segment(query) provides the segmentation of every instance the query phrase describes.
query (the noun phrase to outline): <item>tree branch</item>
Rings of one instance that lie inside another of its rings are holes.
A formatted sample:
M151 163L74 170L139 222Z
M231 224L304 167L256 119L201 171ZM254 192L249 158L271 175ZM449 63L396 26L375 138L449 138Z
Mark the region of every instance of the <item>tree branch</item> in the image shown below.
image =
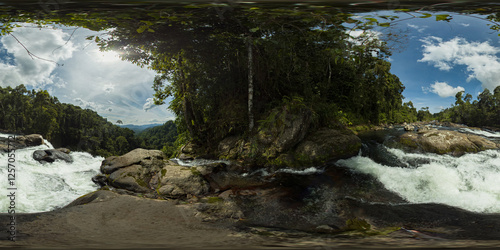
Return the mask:
M54 63L58 66L60 66L60 64L55 61L48 59L42 58L34 54L30 51L29 50L18 38L11 33L8 34L13 37L26 51L28 54L32 59L33 61L36 58L40 60Z

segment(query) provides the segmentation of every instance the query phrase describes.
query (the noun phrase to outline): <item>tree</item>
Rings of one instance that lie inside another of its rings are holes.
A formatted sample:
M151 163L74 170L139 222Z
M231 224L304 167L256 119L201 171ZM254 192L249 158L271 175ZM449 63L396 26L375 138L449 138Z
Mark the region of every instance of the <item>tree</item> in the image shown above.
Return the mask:
M156 104L161 104L169 96L173 97L170 107L178 117L176 123L180 132L186 132L192 140L207 147L214 146L216 142L231 134L243 134L254 126L254 120L263 120L275 106L283 105L283 100L299 100L317 115L315 127L337 125L337 114L345 114L345 118L358 123L393 122L401 105L403 86L397 77L389 73L391 64L383 59L390 54L385 43L373 38L354 38L349 36L343 23L350 18L332 7L313 13L307 10L263 9L242 6L224 14L224 19L216 18L208 9L177 9L168 16L158 16L153 13L138 16L140 22L120 25L112 32L110 38L101 40L101 48L120 51L124 59L152 69L158 72L154 85Z

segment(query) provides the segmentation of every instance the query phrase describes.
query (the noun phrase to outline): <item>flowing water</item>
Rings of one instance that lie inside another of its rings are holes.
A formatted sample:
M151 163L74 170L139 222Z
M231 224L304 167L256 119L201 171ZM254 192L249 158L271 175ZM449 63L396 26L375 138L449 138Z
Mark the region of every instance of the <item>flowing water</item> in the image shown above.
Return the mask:
M389 147L385 145L388 140L398 134L402 133L401 129L378 132L377 139L369 136L363 138L364 143L359 155L348 159L336 161L336 165L346 168L355 173L359 173L369 176L382 184L384 188L396 194L410 203L441 203L480 213L500 213L500 150L489 150L478 153L466 154L460 157L423 153L411 153ZM32 155L35 150L53 148L47 140L45 145L18 150L15 157L17 194L16 201L16 212L25 212L29 213L53 210L64 206L80 196L96 190L97 186L90 179L98 173L103 157L92 157L89 153L77 152L71 152L74 162L69 164L62 161L42 164L33 159ZM278 169L273 172L263 169L243 175L268 177L280 173L292 175L322 175L325 169L310 167L301 171L289 169ZM500 133L496 132L473 130L462 127L461 132L474 133L494 140L500 138ZM188 166L216 163L229 163L226 161L214 161L202 160L184 161L177 159L172 159L181 165ZM1 211L6 213L9 199L5 195L0 199ZM0 153L0 161L6 166L8 162L7 153ZM1 182L1 188L7 193L7 180ZM7 178L7 171L5 166L0 169L3 177Z
M491 150L473 154L468 154L458 157L444 155L413 153L406 153L398 149L391 149L382 145L385 149L388 158L394 158L408 167L386 165L377 162L367 156L358 156L336 162L340 165L362 173L371 175L379 181L389 190L394 192L411 203L440 203L462 208L473 212L492 213L500 213L500 156L500 150Z
M92 177L99 173L99 168L104 158L100 157L96 157L84 152L71 152L70 154L75 162L67 163L63 161L57 160L53 163L40 163L33 159L32 155L35 150L40 150L53 148L49 141L45 141L45 145L16 150L15 153L15 160L16 178L15 183L17 188L16 193L16 201L15 213L30 213L48 211L62 207L79 197L95 190L99 187L91 181ZM2 152L0 155L0 161L3 167L0 168L1 176L5 179L0 182L0 187L3 194L0 200L0 212L7 212L10 200L6 196L8 193L9 183L7 180L7 171L8 157L7 153ZM1 137L7 137L8 135L2 134Z
M358 156L343 160L339 160L336 164L350 169L356 172L370 175L383 184L385 188L395 193L411 203L437 203L449 205L475 212L486 213L500 213L500 154L500 150L489 150L477 153L469 153L459 157L429 153L409 153L399 149L391 148L385 145L396 134L401 134L399 129L385 132L380 132L375 137L371 134L370 139L365 138L362 150ZM475 130L461 127L458 131L482 136L496 142L500 136L498 132ZM443 128L451 130L453 128Z

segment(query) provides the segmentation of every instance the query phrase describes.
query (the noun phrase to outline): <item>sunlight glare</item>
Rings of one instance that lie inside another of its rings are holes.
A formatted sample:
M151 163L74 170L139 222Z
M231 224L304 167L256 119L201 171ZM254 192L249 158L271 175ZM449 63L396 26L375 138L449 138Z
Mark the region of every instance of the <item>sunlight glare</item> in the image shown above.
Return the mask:
M102 52L99 52L98 61L99 62L107 63L111 63L121 61L121 60L118 53L114 51L106 51Z

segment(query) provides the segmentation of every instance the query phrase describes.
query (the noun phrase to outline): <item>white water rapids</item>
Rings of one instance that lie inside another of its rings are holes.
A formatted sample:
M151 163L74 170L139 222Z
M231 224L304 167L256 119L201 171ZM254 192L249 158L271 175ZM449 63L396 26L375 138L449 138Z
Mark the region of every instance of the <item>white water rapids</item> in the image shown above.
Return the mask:
M14 164L16 170L15 183L17 188L15 202L15 213L30 213L48 211L65 206L77 198L83 195L96 190L99 187L91 181L92 177L99 173L99 168L103 159L102 157L94 157L87 153L83 152L71 152L70 154L75 162L67 163L63 161L57 160L53 163L40 163L33 159L32 155L35 150L53 148L51 144L45 140L46 145L21 149L15 151ZM9 184L7 172L8 156L3 150L0 154L1 174L0 187L2 195L0 199L0 212L5 214L8 210L10 201L7 196L9 193ZM9 135L1 134L1 138Z
M455 157L447 155L428 154L406 153L400 150L387 148L388 153L397 158L400 162L407 163L410 167L397 167L380 164L367 157L359 156L336 162L338 164L369 175L373 176L387 188L412 203L438 203L450 205L474 212L489 213L500 213L500 150L490 150L472 154L466 154L460 157ZM425 162L416 165L415 162Z
M462 208L470 211L484 213L500 213L500 150L490 150L472 154L466 154L460 157L445 155L414 153L407 153L397 149L387 148L381 145L388 155L382 155L400 162L403 167L390 166L378 163L370 158L361 155L344 160L337 161L337 164L365 174L369 174L379 181L389 190L394 192L411 203L440 203ZM45 145L15 151L16 185L16 213L28 213L48 211L65 206L75 199L98 188L90 179L98 173L103 157L92 157L89 153L77 152L70 152L75 162L69 163L61 161L42 164L33 159L32 155L35 150L53 148L47 140ZM6 213L9 207L7 171L8 157L6 153L0 152L1 175L0 186L2 193L0 200L0 212ZM323 173L322 169L310 167L302 171L283 169L277 171L281 172L302 175ZM500 137L500 133L472 130L465 129L461 131L479 134L494 140ZM177 160L178 164L187 166L213 163L213 161L200 161L196 160L187 162ZM266 176L270 174L264 171L259 175ZM215 161L217 162L230 163L225 161ZM1 138L8 136L0 134Z

